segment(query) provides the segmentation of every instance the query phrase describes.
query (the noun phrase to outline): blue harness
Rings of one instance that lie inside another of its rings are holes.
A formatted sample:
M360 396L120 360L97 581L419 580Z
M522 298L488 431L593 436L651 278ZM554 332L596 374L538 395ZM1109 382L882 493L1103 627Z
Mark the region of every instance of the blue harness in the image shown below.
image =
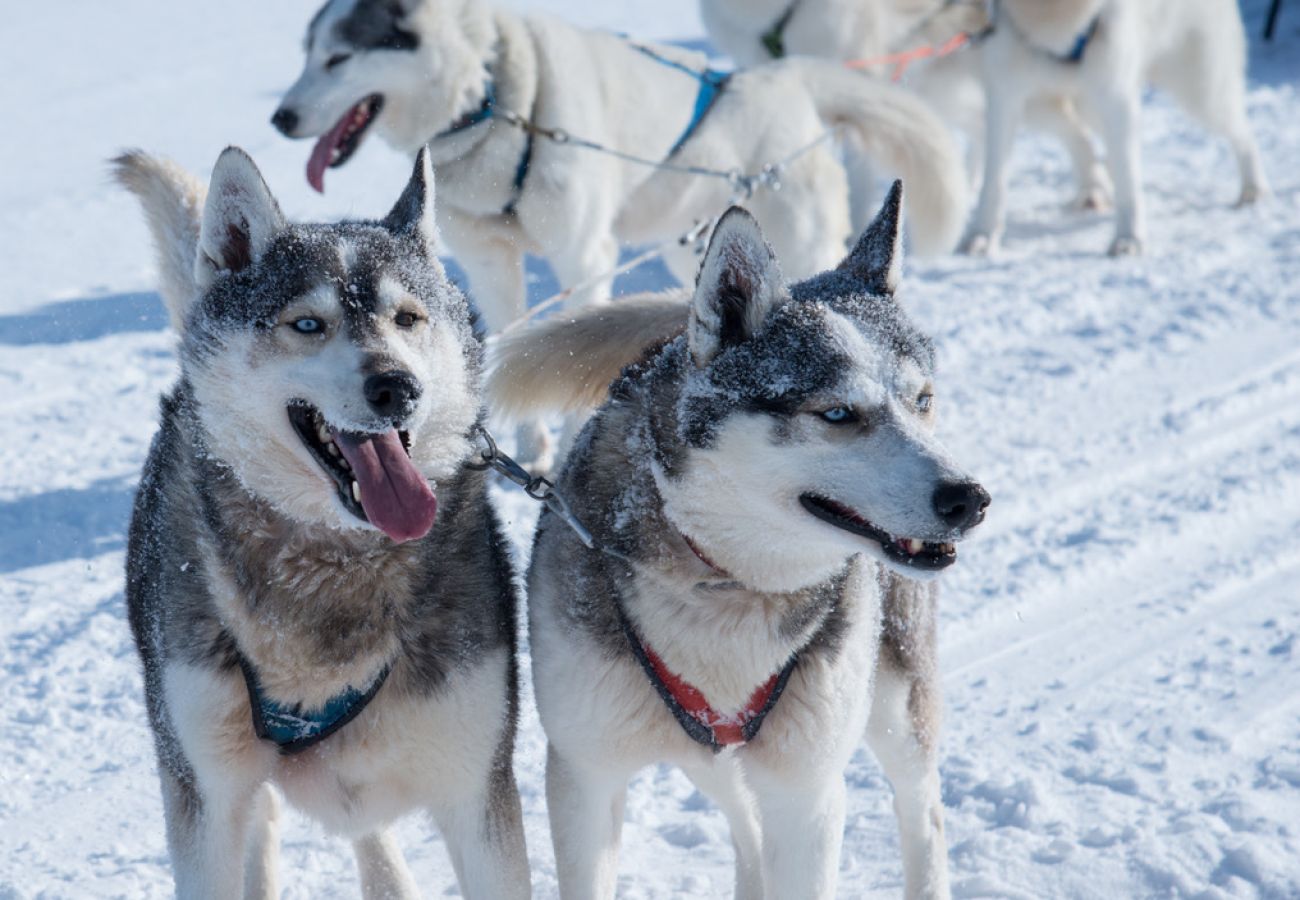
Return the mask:
M299 705L290 706L273 701L263 693L256 675L247 659L240 653L239 663L248 690L254 730L258 737L276 744L281 755L294 755L323 740L342 728L355 718L375 696L384 683L390 671L390 667L385 667L366 690L362 691L351 687L331 698L316 712L304 712Z
M694 133L723 92L731 77L731 73L707 68L702 71L697 71L676 61L666 58L651 48L640 44L630 44L637 50L660 63L685 73L696 79L699 85L691 119L686 127L669 151L668 156L674 155Z
M436 134L433 139L454 135L494 118L497 110L497 101L495 81L490 79L485 86L484 100L478 109L465 114L446 129ZM513 214L530 168L533 152L534 134L527 130L524 150L517 164L513 182L513 196L503 209L504 214Z
M1058 54L1038 47L1040 51L1062 63L1077 64L1081 63L1085 55L1087 48L1099 29L1101 15L1097 15L1091 22L1085 30L1077 36L1069 52L1065 54ZM996 29L998 0L991 0L991 11L988 27L977 35L971 36L972 43L978 43L992 34Z

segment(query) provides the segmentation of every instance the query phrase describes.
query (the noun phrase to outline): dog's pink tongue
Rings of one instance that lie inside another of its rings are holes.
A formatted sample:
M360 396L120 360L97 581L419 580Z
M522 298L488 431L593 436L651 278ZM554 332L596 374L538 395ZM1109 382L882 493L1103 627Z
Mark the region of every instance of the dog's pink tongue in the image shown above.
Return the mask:
M324 193L324 174L333 158L333 152L342 142L354 115L355 107L341 118L335 126L319 138L312 151L307 164L307 181L317 192Z
M384 433L365 436L335 432L334 440L351 467L361 492L361 503L368 520L398 543L423 537L431 528L436 515L437 501L427 482L411 461L404 449L397 431L392 429Z

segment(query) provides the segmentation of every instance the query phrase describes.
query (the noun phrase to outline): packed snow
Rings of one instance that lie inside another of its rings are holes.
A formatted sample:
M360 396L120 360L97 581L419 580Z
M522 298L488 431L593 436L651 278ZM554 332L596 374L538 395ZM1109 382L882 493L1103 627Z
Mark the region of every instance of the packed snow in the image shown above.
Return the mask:
M941 430L954 455L979 476L995 498L987 520L944 579L941 647L948 712L940 761L955 895L962 897L1300 897L1300 316L1300 5L1285 3L1274 43L1258 40L1267 0L1242 0L1252 38L1249 110L1277 196L1262 207L1235 211L1236 170L1228 149L1157 93L1147 97L1142 132L1150 231L1146 257L1119 261L1102 256L1112 229L1108 216L1064 212L1072 188L1065 158L1053 143L1024 135L1017 145L1006 250L990 261L957 257L907 265L901 296L939 346ZM267 120L300 65L300 39L315 2L65 2L11 8L0 77L8 87L5 165L0 174L0 636L3 640L0 736L0 897L168 896L171 886L153 752L123 600L124 541L134 487L156 422L157 399L177 372L142 218L130 198L107 182L104 160L129 145L165 154L206 175L220 148L235 142L252 152L290 217L380 216L399 193L410 163L373 140L316 196L302 174L310 146L278 137ZM645 770L630 785L619 894L630 899L728 895L732 854L724 818L675 769ZM865 749L852 762L840 895L898 897L902 880L889 787ZM355 870L345 843L296 813L288 818L282 863L287 897L355 896ZM700 42L703 28L690 0L515 3L639 37ZM516 759L537 897L556 896L543 792L543 735L528 697ZM411 866L429 895L456 894L446 849L430 824L414 816L398 829ZM523 560L536 510L508 485L494 491ZM654 265L620 282L623 289L665 283ZM534 265L534 300L554 284Z

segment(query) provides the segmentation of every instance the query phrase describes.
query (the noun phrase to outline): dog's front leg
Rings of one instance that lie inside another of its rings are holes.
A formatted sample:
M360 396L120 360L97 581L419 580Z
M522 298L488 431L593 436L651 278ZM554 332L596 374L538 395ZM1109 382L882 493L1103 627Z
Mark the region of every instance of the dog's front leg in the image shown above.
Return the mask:
M628 774L571 761L560 754L553 745L548 745L546 773L546 794L556 861L559 890L562 900L609 900L614 897L617 878L617 869Z
M973 255L986 255L997 251L1004 228L1007 168L1023 104L1023 98L1016 92L997 86L994 80L986 78L987 101L986 106L984 169L979 200L962 250Z
M280 800L269 783L263 785L254 797L250 826L250 838L246 856L245 895L246 900L274 900L280 896L277 865L278 861L280 826Z
M746 786L736 756L717 758L698 765L682 764L683 770L700 791L718 805L726 817L731 833L735 857L735 900L763 900L761 834L753 794Z
M905 881L905 895L908 900L939 900L950 896L947 857L939 779L932 736L918 733L916 713L931 706L928 702L912 703L918 691L935 691L937 686L924 684L921 674L900 670L883 657L877 669L873 706L867 734L868 741L894 791L894 807L899 829Z
M377 900L413 900L420 896L417 888L400 850L389 831L381 830L354 840L353 847L360 877L362 897Z
M469 278L469 294L489 333L498 333L521 316L525 308L524 252L517 229L459 211L443 203L438 209L438 220L440 232Z
M764 897L779 900L829 900L835 897L845 818L846 792L842 769L826 767L814 772L799 772L797 780L789 770L769 771L764 767L753 766L751 782L759 803L762 834Z
M463 896L469 900L527 900L532 893L519 796L513 774L508 769L492 773L480 790L454 803L438 803L431 811L446 842Z
M1140 150L1140 87L1136 75L1132 79L1122 78L1106 86L1097 99L1097 107L1101 112L1108 161L1115 189L1116 231L1109 251L1112 256L1127 256L1141 254L1145 231L1144 214L1141 193Z
M249 816L255 789L241 785L213 784L199 785L194 778L180 779L160 765L160 774L169 848L174 872L176 895L181 900L197 900L204 898L221 899L245 896L245 870Z

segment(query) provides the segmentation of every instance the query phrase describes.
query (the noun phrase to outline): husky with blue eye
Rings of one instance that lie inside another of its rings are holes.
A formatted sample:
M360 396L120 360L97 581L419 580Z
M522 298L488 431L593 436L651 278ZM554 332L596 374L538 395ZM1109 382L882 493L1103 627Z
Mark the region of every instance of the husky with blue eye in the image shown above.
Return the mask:
M279 796L353 843L365 897L411 897L418 891L387 826L410 811L426 811L442 831L464 896L484 900L529 897L527 859L512 762L516 718L515 593L507 547L487 497L484 473L467 466L480 411L480 350L465 298L447 279L435 254L432 169L424 153L394 210L382 221L316 225L288 224L250 157L233 147L219 157L208 189L170 163L132 152L115 160L115 176L141 200L157 247L163 296L179 335L180 380L162 400L161 423L145 466L129 535L126 591L130 621L141 656L177 893L180 897L276 897Z
M864 733L894 787L908 897L947 897L948 881L936 755L939 703L935 653L935 575L957 561L956 543L982 520L990 497L934 439L934 350L893 299L899 278L901 186L896 184L880 214L837 268L789 285L752 217L735 208L718 223L691 296L627 300L507 337L496 347L489 392L494 408L520 415L603 402L575 443L556 487L592 540L548 510L539 522L528 579L532 660L538 707L548 738L547 793L561 894L567 898L613 897L626 782L637 769L665 760L679 766L728 817L736 854L737 898L832 898L835 893L845 809L844 770Z

